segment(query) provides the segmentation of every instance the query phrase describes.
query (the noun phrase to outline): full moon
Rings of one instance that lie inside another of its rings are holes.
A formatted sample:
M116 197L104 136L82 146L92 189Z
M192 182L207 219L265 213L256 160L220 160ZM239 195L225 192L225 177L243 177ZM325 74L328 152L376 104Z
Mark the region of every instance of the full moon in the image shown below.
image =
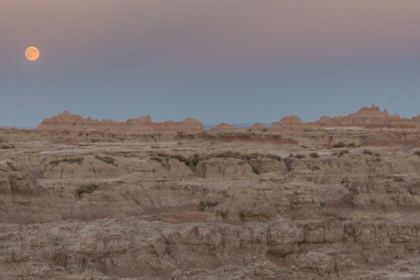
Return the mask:
M26 49L25 54L26 58L31 61L35 61L39 58L40 54L40 52L37 47L31 46Z

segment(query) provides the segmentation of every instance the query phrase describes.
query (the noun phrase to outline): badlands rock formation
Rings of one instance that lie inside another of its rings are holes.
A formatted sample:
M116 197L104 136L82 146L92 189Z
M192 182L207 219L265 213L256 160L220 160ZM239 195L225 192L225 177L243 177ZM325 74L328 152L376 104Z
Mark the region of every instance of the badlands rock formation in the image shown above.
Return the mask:
M218 125L211 128L210 127L210 131L217 132L235 131L237 131L239 128L234 125L230 125L226 123L222 123Z
M414 129L415 125L407 119L401 118L398 114L390 115L387 110L381 111L379 107L372 105L370 108L364 107L357 112L344 117L336 117L332 118L330 125L341 127L351 127L374 128L385 128L408 129ZM328 120L324 118L314 124L328 124Z
M251 131L258 132L262 131L266 131L269 129L263 124L261 123L257 123L255 124L248 129Z
M274 122L270 128L269 129L270 132L289 131L301 131L308 126L297 116L293 115L295 116L287 116L283 118L280 122Z
M119 122L111 120L95 120L89 117L85 119L78 115L74 115L66 111L58 115L45 120L37 127L37 130L51 131L55 131L59 130L64 131L92 130L103 131L137 131L152 132L159 131L157 132L174 131L187 131L198 132L203 131L203 127L200 121L188 118L184 121L178 122L169 121L161 123L152 122L150 116L141 117L138 119L130 119L125 122Z
M352 128L375 129L415 129L419 126L414 122L418 119L414 118L410 121L401 117L397 114L391 116L386 110L382 111L373 104L371 107L364 107L355 113L345 116L340 116L331 118L327 116L323 116L317 121L308 123L304 123L298 116L286 116L279 122L274 122L269 129L270 132L285 132L296 131L294 132L303 131L309 129L342 128Z
M122 123L86 120L68 114L46 121L36 130L0 129L0 279L102 279L106 280L193 279L291 279L343 279L348 280L371 279L420 279L420 129L370 129L367 125L394 118L376 108L364 109L350 117L320 118L330 128L340 123L341 129L323 129L315 125L307 127L298 117L286 117L269 133L259 124L249 131L168 131L161 133L145 129L163 129L147 117ZM345 128L356 123L365 129ZM66 124L55 130L54 125Z

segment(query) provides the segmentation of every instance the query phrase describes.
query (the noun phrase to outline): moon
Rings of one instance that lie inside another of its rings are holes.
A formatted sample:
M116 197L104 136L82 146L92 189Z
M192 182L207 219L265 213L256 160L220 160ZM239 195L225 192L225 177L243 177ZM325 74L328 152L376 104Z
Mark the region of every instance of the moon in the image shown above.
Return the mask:
M39 58L40 54L40 53L39 49L33 46L29 47L28 47L25 52L25 57L30 61L35 61Z

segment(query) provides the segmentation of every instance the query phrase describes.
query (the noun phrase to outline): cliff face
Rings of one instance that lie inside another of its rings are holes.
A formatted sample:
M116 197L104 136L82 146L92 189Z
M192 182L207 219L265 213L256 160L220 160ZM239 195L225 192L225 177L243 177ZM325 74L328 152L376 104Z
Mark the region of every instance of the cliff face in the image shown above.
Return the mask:
M382 128L395 129L411 129L420 128L420 117L414 117L411 121L401 117L397 114L391 116L386 110L381 111L379 107L373 105L370 107L364 107L358 111L347 116L340 116L334 117L322 116L319 121L305 123L297 116L286 116L279 122L274 122L268 131L274 132L301 131L305 129L315 129L333 127L355 127L369 129L378 129ZM419 123L414 123L417 119Z
M304 122L297 116L293 115L295 116L287 116L283 118L280 122L274 122L270 128L269 129L270 132L287 131L299 131L303 130L306 126Z
M112 120L103 120L101 121L90 118L83 119L80 115L74 115L66 111L58 115L44 120L37 128L37 130L60 130L64 131L81 130L95 130L102 131L106 130L113 131L137 131L145 132L186 131L199 132L204 130L201 122L190 118L180 122L168 121L162 123L154 122L151 120L150 116L141 117L138 119L130 119L124 122L119 122Z
M381 111L379 107L372 105L370 108L364 107L357 112L344 117L335 117L333 118L339 125L344 127L351 126L367 128L393 128L398 129L415 128L415 125L408 120L400 117L399 114L391 115L385 110Z

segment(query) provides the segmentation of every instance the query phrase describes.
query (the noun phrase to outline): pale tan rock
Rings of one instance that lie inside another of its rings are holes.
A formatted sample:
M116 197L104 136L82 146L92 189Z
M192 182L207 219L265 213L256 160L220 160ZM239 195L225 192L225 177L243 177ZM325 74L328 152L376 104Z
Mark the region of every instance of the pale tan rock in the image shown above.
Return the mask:
M35 129L45 131L70 131L87 130L110 131L142 131L146 132L173 131L185 131L198 132L203 131L203 127L200 121L188 118L181 122L176 122L170 121L159 123L152 122L150 116L141 117L138 119L130 119L125 122L119 122L111 120L104 120L100 121L90 118L84 119L79 115L73 115L66 111L63 112L63 113L45 120Z
M218 125L211 128L210 127L210 131L215 132L219 132L236 131L240 129L234 125L230 125L226 123L222 123Z

